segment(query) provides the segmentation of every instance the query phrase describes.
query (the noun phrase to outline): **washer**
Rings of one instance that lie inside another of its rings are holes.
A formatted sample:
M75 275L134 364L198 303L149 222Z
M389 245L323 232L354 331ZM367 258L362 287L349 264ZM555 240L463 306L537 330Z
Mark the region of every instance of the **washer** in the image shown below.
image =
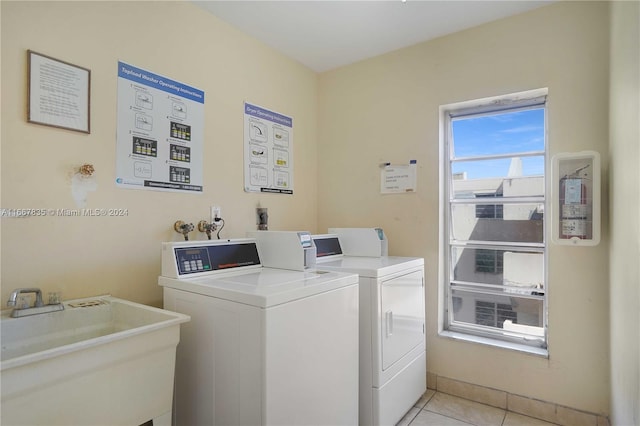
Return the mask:
M364 425L395 425L411 408L426 390L426 361L424 291L424 259L420 258L387 256L373 257L343 255L339 235L313 235L317 253L316 269L338 271L358 274L360 287L359 297L360 321L359 343L360 347L359 380L359 424Z
M355 274L321 271L293 271L262 267L254 238L237 240L178 242L164 243L162 249L162 273L158 284L164 287L164 308L190 315L192 320L181 332L181 340L177 349L174 407L174 425L353 425L358 423L358 279Z

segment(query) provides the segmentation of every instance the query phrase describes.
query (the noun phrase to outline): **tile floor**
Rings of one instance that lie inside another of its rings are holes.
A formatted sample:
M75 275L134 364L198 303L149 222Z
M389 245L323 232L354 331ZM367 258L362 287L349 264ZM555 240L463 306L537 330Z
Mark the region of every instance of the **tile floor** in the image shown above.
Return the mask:
M483 426L550 426L554 424L497 408L429 389L424 395L396 426L466 426L470 425Z

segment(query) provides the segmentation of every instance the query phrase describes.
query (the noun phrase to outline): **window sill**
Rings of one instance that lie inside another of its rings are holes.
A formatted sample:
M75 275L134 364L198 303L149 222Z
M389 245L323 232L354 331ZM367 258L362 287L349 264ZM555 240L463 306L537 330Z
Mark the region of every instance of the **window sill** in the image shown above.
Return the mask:
M545 358L549 358L549 354L547 349L532 347L532 346L499 340L456 332L447 330L439 332L439 336L465 342L487 345L490 346L524 353Z

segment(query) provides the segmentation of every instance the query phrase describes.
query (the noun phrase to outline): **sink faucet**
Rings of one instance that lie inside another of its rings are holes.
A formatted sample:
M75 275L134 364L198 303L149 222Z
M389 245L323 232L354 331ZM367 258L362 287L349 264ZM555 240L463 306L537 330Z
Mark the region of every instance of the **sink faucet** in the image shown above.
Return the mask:
M11 307L15 307L17 303L17 298L19 294L34 293L36 294L36 299L34 307L43 307L42 293L39 288L20 288L13 291L10 296L7 302L7 306Z
M64 306L62 303L54 304L44 305L42 298L42 291L38 288L20 288L14 290L10 295L6 305L14 308L11 313L11 317L19 317L57 311L64 310ZM17 306L17 299L20 294L25 294L28 293L35 293L36 297L34 306L30 307Z

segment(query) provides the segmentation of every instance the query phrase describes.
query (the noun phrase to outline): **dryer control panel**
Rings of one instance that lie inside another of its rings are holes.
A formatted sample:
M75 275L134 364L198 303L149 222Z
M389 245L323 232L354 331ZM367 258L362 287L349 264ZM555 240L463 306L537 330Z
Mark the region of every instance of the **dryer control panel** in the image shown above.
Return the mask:
M329 228L328 231L331 234L337 234L339 238L343 253L347 256L356 256L375 257L388 256L388 241L382 228Z
M247 233L247 236L256 239L260 256L263 266L268 268L285 269L299 271L314 267L316 263L316 247L309 231L252 231Z

